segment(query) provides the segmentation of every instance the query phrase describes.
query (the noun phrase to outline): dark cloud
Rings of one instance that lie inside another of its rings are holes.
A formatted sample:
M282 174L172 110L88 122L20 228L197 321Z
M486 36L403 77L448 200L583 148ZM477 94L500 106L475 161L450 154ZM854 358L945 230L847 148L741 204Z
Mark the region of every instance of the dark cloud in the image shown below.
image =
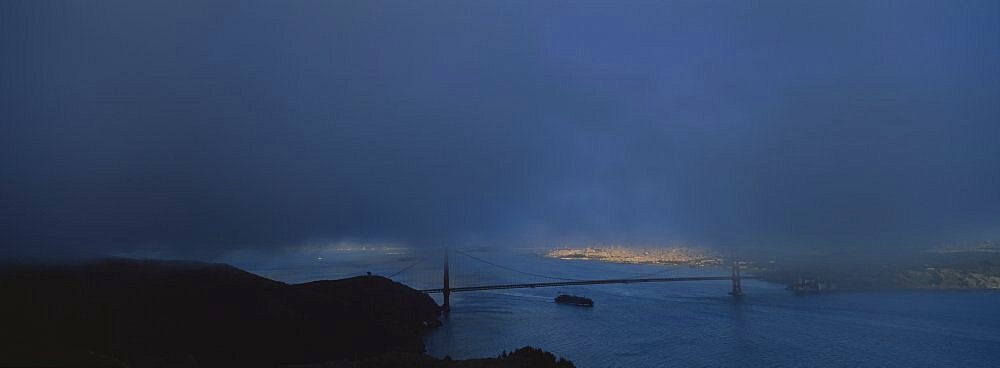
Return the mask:
M558 242L699 243L710 245L925 245L944 240L1000 237L1000 32L996 2L853 2L824 4L791 2L355 2L100 2L2 2L0 12L0 241L10 254L101 253L155 249L195 254L250 247L273 247L348 239L412 244L550 244Z

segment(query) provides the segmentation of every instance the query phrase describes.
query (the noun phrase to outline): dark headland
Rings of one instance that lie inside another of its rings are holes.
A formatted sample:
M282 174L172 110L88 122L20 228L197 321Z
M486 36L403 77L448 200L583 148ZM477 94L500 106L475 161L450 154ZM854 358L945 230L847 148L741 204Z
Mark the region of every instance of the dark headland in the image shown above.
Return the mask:
M273 366L290 365L352 367L420 366L425 367L569 367L573 365L539 349L525 348L495 358L466 360L436 359L425 355L421 332L440 325L438 306L429 296L380 276L361 276L347 279L288 284L264 278L228 265L198 262L113 259L71 264L5 264L0 267L0 342L0 366L121 366L138 367Z

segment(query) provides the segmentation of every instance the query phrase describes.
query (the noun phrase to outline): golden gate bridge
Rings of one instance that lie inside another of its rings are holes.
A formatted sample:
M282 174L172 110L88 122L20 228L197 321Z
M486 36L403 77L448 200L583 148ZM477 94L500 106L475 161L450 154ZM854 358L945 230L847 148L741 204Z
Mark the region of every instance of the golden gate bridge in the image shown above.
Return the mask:
M731 262L731 270L729 275L705 276L655 277L671 270L670 268L651 273L629 277L600 279L581 279L547 275L525 271L510 267L455 249L445 248L439 281L435 282L424 279L410 280L406 283L417 287L418 291L429 294L442 294L441 310L445 313L450 312L451 293L494 290L592 285L703 281L731 281L731 289L728 294L737 298L744 296L741 279L756 279L756 276L742 276L738 259ZM465 259L479 262L472 271L465 274L484 274L483 264L535 279L526 281L522 280L499 282L495 276L472 285L466 282L457 286L453 283L452 270L457 265L448 258L451 253L462 255ZM424 257L387 277L396 281L398 276L411 272L415 267L424 263ZM436 284L440 287L421 287Z

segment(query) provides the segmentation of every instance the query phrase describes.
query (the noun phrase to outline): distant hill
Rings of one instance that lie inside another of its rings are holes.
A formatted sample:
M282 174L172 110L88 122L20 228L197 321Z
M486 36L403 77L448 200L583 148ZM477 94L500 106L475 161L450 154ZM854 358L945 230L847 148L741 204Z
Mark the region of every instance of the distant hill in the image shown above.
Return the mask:
M972 251L962 251L955 249L948 251L909 251L900 249L893 252L873 252L856 254L834 253L803 256L786 256L770 262L759 260L752 266L750 272L763 277L767 281L789 284L794 283L802 277L814 277L836 289L853 290L876 289L1000 289L1000 252L976 248Z
M1000 240L990 240L988 241L961 242L942 244L934 247L933 251L941 253L960 252L1000 252Z

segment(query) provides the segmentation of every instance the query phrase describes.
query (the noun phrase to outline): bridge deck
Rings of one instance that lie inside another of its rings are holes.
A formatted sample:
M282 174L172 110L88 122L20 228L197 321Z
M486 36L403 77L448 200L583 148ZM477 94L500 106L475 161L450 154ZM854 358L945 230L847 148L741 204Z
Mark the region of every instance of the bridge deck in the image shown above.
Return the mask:
M700 281L721 280L733 280L732 276L703 276L701 277L681 277L659 278L619 279L593 280L583 280L519 284L491 285L450 288L450 292L458 292L492 290L524 288L533 288L584 285L643 283L656 282ZM425 293L440 293L444 291L443 287L435 289L426 289L418 291ZM756 277L750 276L741 276L740 279L756 279Z

